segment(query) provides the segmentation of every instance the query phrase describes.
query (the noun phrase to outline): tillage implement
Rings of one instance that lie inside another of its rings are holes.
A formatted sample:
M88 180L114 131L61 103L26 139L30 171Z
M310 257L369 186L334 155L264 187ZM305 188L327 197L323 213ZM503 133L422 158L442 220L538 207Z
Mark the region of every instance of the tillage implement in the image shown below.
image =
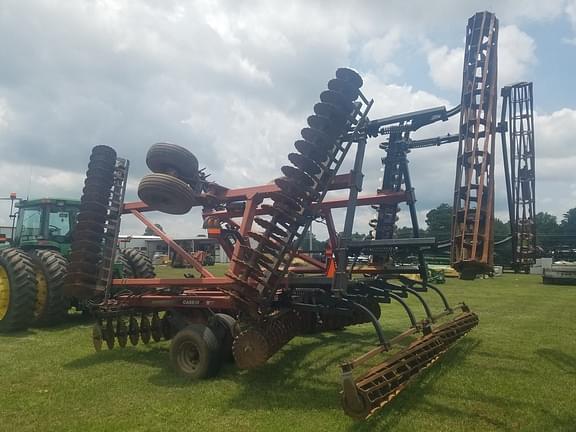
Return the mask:
M340 68L325 88L288 156L289 163L281 168L281 175L271 183L254 187L231 189L210 180L190 150L169 143L154 144L147 153L146 162L152 172L141 179L138 190L142 202L123 204L125 182L115 175L111 156L101 148L97 159L109 164L93 173L95 179L85 191L81 211L83 227L73 243L67 287L75 296L91 298L101 295L102 301L93 309L97 320L92 333L95 349L171 339L170 358L175 371L192 380L216 376L223 361L233 360L240 369L259 368L296 336L340 329L356 324L371 323L375 331L375 347L358 358L342 363L342 402L345 413L356 418L366 418L397 395L411 379L438 360L444 352L478 323L478 318L465 304L451 305L439 289L428 283L425 265L421 260L414 266L397 265L394 258L400 250L416 254L436 241L430 238L396 239L389 235L366 240L351 240L356 207L371 206L379 213L388 211L403 201L414 207L414 192L409 183L401 182L392 190L384 188L373 194L361 194L363 179L362 167L369 137L374 125L368 116L373 104L362 92L363 79L352 69ZM201 275L195 278L151 278L111 279L109 267L114 258L113 240L117 235L121 214L133 214L161 238ZM218 278L159 229L143 213L154 210L170 214L185 214L200 205L207 234L217 240L231 262L224 276ZM322 220L328 228L330 252L325 263L301 251L312 221ZM398 303L405 311L411 326L394 338L385 338L381 322L381 304ZM337 230L332 209L346 209L344 227ZM444 310L434 313L425 297L430 294L439 298ZM354 166L350 172L338 174L347 157ZM92 256L104 264L99 269L89 265ZM371 257L368 264L355 264L360 255ZM416 313L406 299L416 299L420 312ZM418 282L406 277L407 272L420 274ZM294 258L306 264L295 267ZM388 221L387 216L379 214L378 220ZM376 366L365 368L376 360Z

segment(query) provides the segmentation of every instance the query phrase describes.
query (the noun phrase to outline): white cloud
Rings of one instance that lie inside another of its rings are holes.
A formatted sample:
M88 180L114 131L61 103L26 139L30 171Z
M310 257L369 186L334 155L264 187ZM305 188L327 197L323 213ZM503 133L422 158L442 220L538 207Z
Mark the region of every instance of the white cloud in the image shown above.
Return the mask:
M9 123L9 110L8 105L6 100L2 98L0 98L0 129L8 127Z
M442 88L453 90L457 90L461 88L462 84L462 73L464 53L464 48L455 48L451 49L446 46L442 46L431 49L428 54L427 59L430 70L430 75L435 84Z
M499 32L498 75L499 87L520 81L529 79L528 74L532 65L536 63L536 48L534 40L527 34L513 25L502 27Z
M500 27L498 45L498 81L501 86L528 79L526 77L532 65L537 62L535 42L530 36L513 25ZM462 73L464 53L464 49L459 47L450 49L446 46L430 48L427 58L429 69L429 74L435 84L442 88L452 90L460 90L462 83Z
M337 67L349 65L357 67L365 78L365 94L376 99L371 118L453 103L442 89L459 90L461 83L463 49L452 37L454 27L464 32L467 18L476 10L493 9L501 19L499 85L525 78L534 62L535 42L518 28L527 21L552 19L564 10L574 20L574 2L530 0L521 7L513 0L430 1L348 2L288 2L279 8L276 2L201 1L111 0L63 2L55 0L38 0L26 2L4 2L0 15L0 51L6 60L0 72L0 146L3 156L0 197L14 189L26 191L28 165L33 167L32 195L78 196L90 148L97 144L110 144L132 161L129 199L135 199L136 180L147 172L144 161L147 147L157 141L170 141L189 147L212 174L213 179L231 187L263 183L278 175L318 96ZM456 144L438 148L418 150L410 153L411 169L421 209L451 199ZM366 165L366 192L376 191L382 152L374 139L370 143ZM416 76L427 71L407 70L402 61L408 58L416 62L429 61L430 75L439 89L426 89ZM559 110L538 120L537 127L553 135L556 123L566 125L571 116ZM419 136L433 136L456 131L455 121L422 129ZM157 215L165 227L174 219L179 230L199 225L199 218L183 220ZM559 155L566 154L569 139L543 135L538 141L554 142ZM435 45L419 47L420 40L435 40Z

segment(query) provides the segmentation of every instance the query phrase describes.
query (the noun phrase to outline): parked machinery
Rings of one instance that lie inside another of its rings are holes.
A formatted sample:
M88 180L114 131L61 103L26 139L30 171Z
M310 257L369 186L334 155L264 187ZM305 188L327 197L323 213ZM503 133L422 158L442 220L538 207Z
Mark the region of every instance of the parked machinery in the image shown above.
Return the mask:
M533 86L531 82L520 82L502 89L502 100L501 125L500 129L507 191L512 244L512 267L517 271L529 272L530 266L534 264L536 256L535 163L533 100ZM507 135L509 144L509 151L507 145Z
M58 198L46 198L26 200L18 200L14 194L11 199L13 203L17 200L15 207L18 211L11 215L15 223L10 242L0 243L0 274L6 275L0 286L0 332L22 331L31 326L48 326L57 324L65 320L71 307L84 308L73 296L68 296L63 292L64 282L67 272L71 241L75 234L77 216L81 205L81 201ZM120 275L126 277L144 277L154 271L152 265L142 253L134 249L127 249L116 255L114 269ZM89 264L97 266L97 261ZM85 226L83 221L79 227Z
M368 114L373 103L361 93L362 79L356 72L342 67L328 84L295 145L297 151L288 155L291 165L282 166L282 176L270 184L250 188L230 189L208 180L194 156L184 148L168 144L155 144L148 152L147 165L154 172L141 179L138 192L143 202L124 204L123 212L135 215L201 274L201 278L157 279L112 279L104 291L104 300L95 308L94 345L98 351L104 342L109 348L153 340L171 339L170 356L173 367L186 378L199 379L215 375L224 359L232 357L239 368L254 368L262 365L294 337L301 334L339 329L353 324L371 322L377 334L377 346L361 357L342 364L342 399L345 413L358 418L366 417L395 397L413 377L437 360L453 343L478 323L478 317L464 304L450 306L442 292L425 282L416 283L403 277L399 269L377 262L360 267L348 264L348 256L363 253L378 255L392 248L410 248L418 253L420 247L434 243L433 239L384 239L352 241L351 236L356 207L364 205L393 205L411 200L411 190L380 191L375 195L359 196L362 186L362 166L367 138ZM204 222L210 236L217 238L231 262L225 277L215 277L192 256L177 245L141 213L155 209L169 214L184 214L194 206L202 206ZM325 265L298 251L312 220L325 219L335 255ZM385 338L380 322L380 304L398 302L405 310L410 322L408 329L392 339ZM70 281L77 294L92 297L101 290L101 279L81 271L73 260ZM91 235L95 241L79 243L78 256L89 251L101 257L107 244ZM331 212L333 208L347 208L343 232L338 235ZM433 314L423 294L428 291L439 296L444 306L440 313ZM100 222L92 221L100 239L103 214L110 214L114 205L109 201L107 211L85 213ZM354 378L356 369L383 354L390 354L380 364ZM354 153L354 169L348 174L336 174L347 155ZM422 306L424 318L420 320L404 300L408 296L414 297ZM348 190L348 199L324 199L330 190ZM309 263L307 267L290 267L295 255Z
M451 258L453 267L460 271L462 279L472 279L479 273L486 273L492 271L493 261L494 174L494 157L496 130L497 90L497 53L498 21L493 13L481 12L470 18L466 32L466 37L460 119L460 137L457 161L453 209Z

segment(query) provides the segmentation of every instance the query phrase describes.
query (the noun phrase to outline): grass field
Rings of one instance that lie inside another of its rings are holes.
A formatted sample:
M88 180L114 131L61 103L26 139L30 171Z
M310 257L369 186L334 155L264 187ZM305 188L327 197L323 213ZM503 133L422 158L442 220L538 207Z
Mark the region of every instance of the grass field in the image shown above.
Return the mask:
M576 431L576 287L542 285L538 277L507 274L503 277L469 282L450 280L442 287L452 301L464 300L480 315L480 326L465 337L439 362L430 368L385 409L365 422L354 421L340 412L338 362L366 351L376 339L369 325L358 326L343 332L296 338L260 370L241 371L228 364L217 379L185 384L168 367L168 342L95 353L90 342L91 323L80 317L61 327L0 336L0 431L123 430L271 431ZM384 305L381 322L390 333L402 330L408 323L398 306Z

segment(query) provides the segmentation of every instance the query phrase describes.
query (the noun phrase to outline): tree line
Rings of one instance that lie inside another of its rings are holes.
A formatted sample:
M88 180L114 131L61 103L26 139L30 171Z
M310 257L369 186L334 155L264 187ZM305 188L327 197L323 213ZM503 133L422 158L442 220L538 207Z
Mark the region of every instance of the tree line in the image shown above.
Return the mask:
M576 208L571 208L563 216L562 220L558 222L557 217L547 212L540 212L536 214L535 218L537 238L537 244L546 250L564 246L576 247ZM426 215L426 229L421 229L420 235L434 237L440 243L449 241L451 237L452 207L448 203L443 203L431 210ZM510 235L510 227L509 222L494 218L494 233L495 241L503 240ZM412 228L404 227L397 230L397 237L412 237Z

